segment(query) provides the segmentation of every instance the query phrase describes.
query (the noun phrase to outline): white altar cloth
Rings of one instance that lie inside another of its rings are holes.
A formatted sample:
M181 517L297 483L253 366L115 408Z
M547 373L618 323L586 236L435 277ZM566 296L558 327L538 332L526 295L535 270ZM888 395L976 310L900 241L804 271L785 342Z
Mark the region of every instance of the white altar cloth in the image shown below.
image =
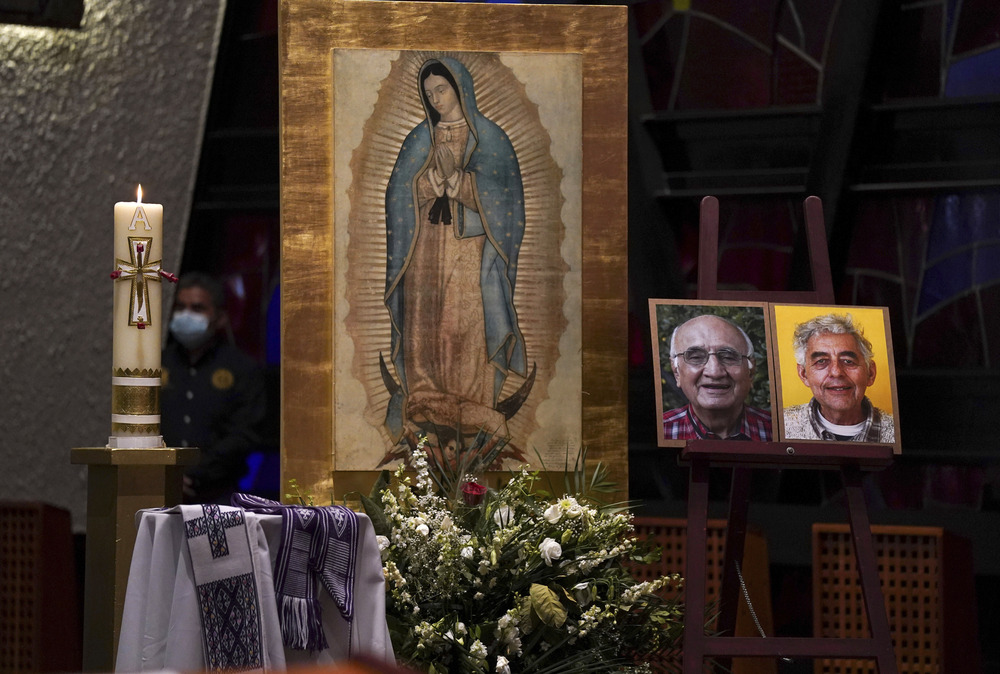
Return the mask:
M199 603L180 508L166 510L141 510L136 514L137 534L126 593L116 664L116 672L135 672L164 670L193 671L205 670ZM329 664L363 654L394 664L394 657L385 617L385 599L381 560L372 525L366 514L358 514L358 553L354 592L354 615L351 624L344 620L332 598L320 585L317 590L323 613L323 627L330 647L321 652L286 650L282 644L272 573L281 531L281 516L245 512L260 605L264 669L273 671L299 664Z

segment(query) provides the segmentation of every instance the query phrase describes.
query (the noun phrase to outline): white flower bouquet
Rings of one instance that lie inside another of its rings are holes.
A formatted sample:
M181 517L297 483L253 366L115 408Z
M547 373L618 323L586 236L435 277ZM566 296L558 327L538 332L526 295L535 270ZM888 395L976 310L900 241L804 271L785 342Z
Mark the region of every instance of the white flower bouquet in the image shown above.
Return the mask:
M594 496L606 473L599 465L589 481L584 473L582 456L576 463L576 483L586 490L557 498L535 487L540 475L519 469L504 486L489 490L476 477L448 475L420 441L408 460L416 478L409 478L403 465L392 474L385 472L362 503L379 537L387 588L387 616L397 658L403 664L430 673L527 673L648 671L649 658L677 649L682 628L682 604L666 596L682 582L677 575L637 584L626 566L651 558L633 537L630 515L621 508L604 506Z

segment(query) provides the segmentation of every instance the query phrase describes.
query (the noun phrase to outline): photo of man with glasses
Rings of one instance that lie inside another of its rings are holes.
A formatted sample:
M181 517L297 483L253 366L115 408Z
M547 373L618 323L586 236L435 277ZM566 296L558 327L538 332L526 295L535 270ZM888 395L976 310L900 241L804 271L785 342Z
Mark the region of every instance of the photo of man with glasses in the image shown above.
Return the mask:
M713 439L769 441L773 438L768 376L764 308L755 306L745 307L692 305L681 303L677 305L658 304L652 314L656 323L654 330L659 349L659 376L661 404L661 445L677 445L692 439ZM750 336L748 329L754 333L759 345Z

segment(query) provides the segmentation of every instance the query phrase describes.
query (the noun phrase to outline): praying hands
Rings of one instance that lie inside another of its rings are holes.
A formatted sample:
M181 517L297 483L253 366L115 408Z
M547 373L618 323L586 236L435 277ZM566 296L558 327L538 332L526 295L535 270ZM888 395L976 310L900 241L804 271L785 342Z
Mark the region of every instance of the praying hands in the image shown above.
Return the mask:
M448 180L456 171L456 162L453 152L445 145L439 144L435 146L434 155L435 168L441 177Z

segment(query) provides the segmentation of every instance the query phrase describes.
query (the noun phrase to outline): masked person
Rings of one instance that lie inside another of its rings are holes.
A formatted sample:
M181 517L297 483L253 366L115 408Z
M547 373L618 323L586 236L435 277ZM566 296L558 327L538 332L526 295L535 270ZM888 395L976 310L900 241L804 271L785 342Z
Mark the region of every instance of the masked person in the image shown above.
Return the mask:
M246 470L246 456L259 442L256 429L264 417L266 408L263 372L255 361L236 347L226 338L229 321L225 308L225 294L220 284L207 275L195 272L184 275L179 282L169 326L170 338L162 356L161 429L166 445L173 447L197 447L201 450L198 464L189 468L184 479L184 501L192 503L229 503L229 498Z

